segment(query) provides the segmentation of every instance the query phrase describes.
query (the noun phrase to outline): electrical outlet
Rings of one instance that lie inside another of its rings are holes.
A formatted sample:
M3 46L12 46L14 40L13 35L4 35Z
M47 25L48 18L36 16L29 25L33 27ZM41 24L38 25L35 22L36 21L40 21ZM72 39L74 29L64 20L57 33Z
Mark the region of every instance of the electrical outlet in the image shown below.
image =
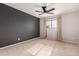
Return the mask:
M18 37L18 40L20 40L20 37Z

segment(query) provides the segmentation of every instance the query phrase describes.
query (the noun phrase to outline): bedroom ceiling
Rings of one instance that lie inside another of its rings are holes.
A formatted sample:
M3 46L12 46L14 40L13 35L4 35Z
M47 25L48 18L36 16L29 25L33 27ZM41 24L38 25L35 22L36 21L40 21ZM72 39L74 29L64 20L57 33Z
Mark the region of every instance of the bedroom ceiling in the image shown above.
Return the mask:
M47 9L55 8L55 10L51 12L55 13L53 15L45 14L39 16L38 14L40 13L34 11L37 10L42 10L41 7L36 7L38 6L36 5L41 6L44 4L42 3L4 3L7 5L22 11L37 17L41 18L42 17L46 17L50 16L57 15L70 12L77 11L79 10L79 3L47 3L48 6Z

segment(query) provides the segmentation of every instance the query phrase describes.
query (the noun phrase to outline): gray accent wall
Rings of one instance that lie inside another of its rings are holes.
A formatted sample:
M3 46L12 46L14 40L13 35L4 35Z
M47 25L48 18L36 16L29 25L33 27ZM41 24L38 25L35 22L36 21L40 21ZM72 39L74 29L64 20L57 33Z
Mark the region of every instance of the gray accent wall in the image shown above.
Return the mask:
M13 44L23 41L38 37L40 36L40 19L33 16L25 13L21 11L11 7L4 4L0 3L0 47L2 47ZM17 39L20 38L20 40Z

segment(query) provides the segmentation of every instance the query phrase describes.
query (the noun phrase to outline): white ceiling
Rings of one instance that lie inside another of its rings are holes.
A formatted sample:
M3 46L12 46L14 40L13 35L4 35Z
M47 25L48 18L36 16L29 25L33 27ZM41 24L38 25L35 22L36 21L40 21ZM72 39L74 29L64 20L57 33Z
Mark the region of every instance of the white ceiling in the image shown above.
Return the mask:
M40 13L34 11L37 10L43 10L41 8L36 6L36 5L41 6L44 4L42 3L4 3L7 5L17 9L25 12L32 15L40 18L41 17L54 16L52 15L44 14L40 16L38 14ZM79 3L49 3L51 4L46 4L48 5L47 9L55 8L55 10L51 12L55 13L54 14L54 15L58 15L64 13L73 12L74 11L78 11L79 9Z

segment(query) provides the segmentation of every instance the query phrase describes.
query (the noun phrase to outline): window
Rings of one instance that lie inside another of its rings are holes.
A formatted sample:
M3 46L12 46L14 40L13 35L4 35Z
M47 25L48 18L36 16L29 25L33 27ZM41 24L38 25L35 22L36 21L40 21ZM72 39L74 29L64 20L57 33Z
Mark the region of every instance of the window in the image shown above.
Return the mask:
M55 20L48 20L46 24L48 26L46 27L52 29L57 27L57 21Z

